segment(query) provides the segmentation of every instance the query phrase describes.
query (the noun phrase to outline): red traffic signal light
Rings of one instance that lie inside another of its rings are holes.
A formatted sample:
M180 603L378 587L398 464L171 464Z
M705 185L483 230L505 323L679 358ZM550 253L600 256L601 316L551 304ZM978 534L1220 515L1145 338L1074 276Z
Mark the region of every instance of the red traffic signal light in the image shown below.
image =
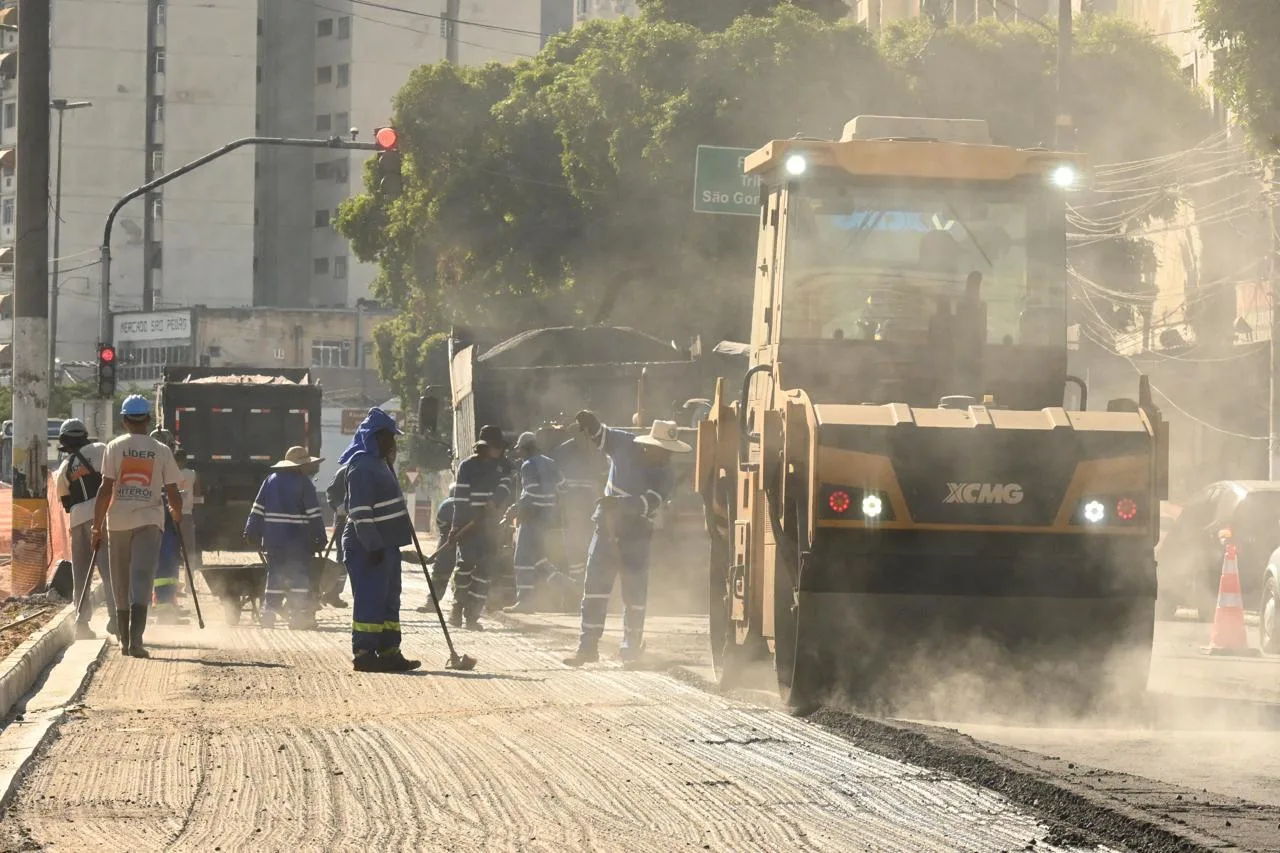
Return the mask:
M391 151L396 149L398 142L398 133L393 127L383 127L375 130L374 137L375 142L379 149L383 151Z
M114 348L110 346L105 346L100 349L99 356L99 360L104 363L109 364L115 361L116 354Z

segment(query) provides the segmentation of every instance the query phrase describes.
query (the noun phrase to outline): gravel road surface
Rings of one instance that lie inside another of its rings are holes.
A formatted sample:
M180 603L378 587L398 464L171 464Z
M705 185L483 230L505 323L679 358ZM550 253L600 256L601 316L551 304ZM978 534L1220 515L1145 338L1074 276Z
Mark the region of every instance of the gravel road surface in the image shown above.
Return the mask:
M409 677L351 673L344 615L326 609L325 631L302 633L244 628L197 631L194 626L153 629L153 661L121 658L113 646L83 700L24 782L0 827L0 848L67 850L610 850L785 850L966 851L1059 850L1043 822L1000 796L936 770L923 769L858 749L845 739L775 709L717 696L656 672L623 671L612 662L582 672L565 668L553 638L497 627L482 635L459 632L459 644L482 662L473 675L434 670ZM436 667L443 659L441 637L425 616L406 611L407 651Z

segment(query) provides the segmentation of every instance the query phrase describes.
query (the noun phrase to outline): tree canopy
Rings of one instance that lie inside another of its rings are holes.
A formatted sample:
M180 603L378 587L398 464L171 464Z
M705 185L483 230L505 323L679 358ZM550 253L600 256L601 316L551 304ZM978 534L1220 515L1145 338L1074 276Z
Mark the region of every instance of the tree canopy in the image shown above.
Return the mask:
M1215 91L1223 97L1234 114L1247 125L1256 138L1264 140L1272 150L1280 144L1280 53L1275 49L1280 42L1280 4L1259 0L1197 0L1198 13L1206 42L1217 48L1213 76Z
M427 352L454 322L518 329L557 323L623 322L671 339L744 335L755 234L749 218L693 213L694 151L699 144L751 147L796 135L836 139L849 117L870 113L986 118L998 143L1028 146L1053 143L1055 105L1054 34L1051 28L991 21L975 26L938 28L926 20L893 25L878 43L865 28L834 18L833 4L816 2L649 0L641 18L589 23L553 38L535 58L514 65L465 68L440 63L415 70L394 104L404 158L400 181L382 181L370 166L366 193L344 204L338 224L360 258L381 264L374 294L404 312L377 332L381 369L402 394L413 394ZM1076 144L1100 162L1143 159L1189 146L1208 133L1204 106L1179 74L1175 58L1138 30L1118 20L1088 16L1080 21L1070 107L1079 129ZM696 17L704 7L764 13L719 18Z

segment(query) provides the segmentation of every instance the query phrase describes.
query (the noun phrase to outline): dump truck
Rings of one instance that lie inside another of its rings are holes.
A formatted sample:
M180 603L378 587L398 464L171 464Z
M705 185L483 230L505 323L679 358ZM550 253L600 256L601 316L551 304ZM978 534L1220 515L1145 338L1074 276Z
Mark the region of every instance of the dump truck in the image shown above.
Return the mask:
M762 181L749 368L729 386L720 379L697 437L696 481L711 531L709 578L711 649L719 681L731 685L759 661L771 663L782 700L797 708L812 708L833 696L882 710L964 669L1001 680L1017 676L1071 701L1093 701L1105 691L1145 691L1153 630L1160 501L1168 490L1168 431L1143 376L1131 397L1089 410L1085 383L1067 373L1066 194L1088 179L1084 155L994 145L983 121L858 116L837 140L790 139L771 142L745 158L744 171Z
M687 349L630 327L599 326L536 328L492 343L473 330L455 329L450 339L450 362L453 456L458 460L468 457L482 425L499 425L513 442L521 431L539 431L543 451L554 455L557 446L577 432L572 418L579 409L590 408L611 426L646 434L654 418L674 419L680 424L686 441L694 441L693 420L706 406L717 369L733 362L733 357L704 351L697 339ZM653 562L657 575L651 587L654 608L706 613L705 585L701 579L701 556L706 542L701 501L693 490L692 461L676 460L676 488L662 515L663 535L655 538ZM557 534L552 537L553 558L561 567L583 563L586 539L577 534L566 538ZM439 433L437 422L443 409L442 393L429 391L420 417L429 436ZM490 600L501 602L514 592L507 564ZM571 526L589 526L589 509L573 508L585 517L566 519ZM601 495L608 462L600 455L597 471ZM568 541L584 554L566 555L559 544Z
M157 401L160 423L188 453L189 464L197 474L198 493L193 515L199 549L209 551L233 551L246 549L242 534L247 516L261 484L275 462L281 459L290 446L301 445L313 455L320 453L322 389L306 368L220 367L174 366L164 368Z

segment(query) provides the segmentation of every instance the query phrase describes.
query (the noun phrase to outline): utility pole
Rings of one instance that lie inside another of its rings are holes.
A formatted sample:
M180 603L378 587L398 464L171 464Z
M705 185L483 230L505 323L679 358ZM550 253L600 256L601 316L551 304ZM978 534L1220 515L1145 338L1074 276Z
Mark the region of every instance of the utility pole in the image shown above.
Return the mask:
M1267 272L1269 280L1271 320L1269 345L1270 367L1269 378L1268 437L1269 479L1273 481L1280 479L1280 255L1280 235L1276 232L1280 223L1276 208L1276 199L1270 198L1268 205L1268 226L1267 245L1268 257ZM1272 155L1265 170L1268 198L1277 191L1277 163L1280 155Z
M1072 0L1059 0L1059 17L1056 84L1057 88L1057 104L1055 146L1060 151L1072 150L1074 146L1073 121L1067 100L1069 90L1068 81L1071 71L1071 62L1073 47L1073 19Z
M50 76L50 0L20 0L18 24L19 42L16 166L17 164L13 370L13 561L15 586L30 586L36 573L40 582L47 568L46 545L49 514L44 499L46 492L48 435L47 418L50 387L47 366L49 339L49 270Z
M58 120L56 146L57 158L53 214L53 229L52 266L50 290L48 371L51 391L57 384L56 358L60 276L60 243L63 166L63 134L64 116L67 111L91 107L92 103L86 100L71 101L64 98L51 100L51 108L57 112Z
M444 25L446 29L446 61L457 65L459 61L458 20L460 15L460 0L447 0Z

